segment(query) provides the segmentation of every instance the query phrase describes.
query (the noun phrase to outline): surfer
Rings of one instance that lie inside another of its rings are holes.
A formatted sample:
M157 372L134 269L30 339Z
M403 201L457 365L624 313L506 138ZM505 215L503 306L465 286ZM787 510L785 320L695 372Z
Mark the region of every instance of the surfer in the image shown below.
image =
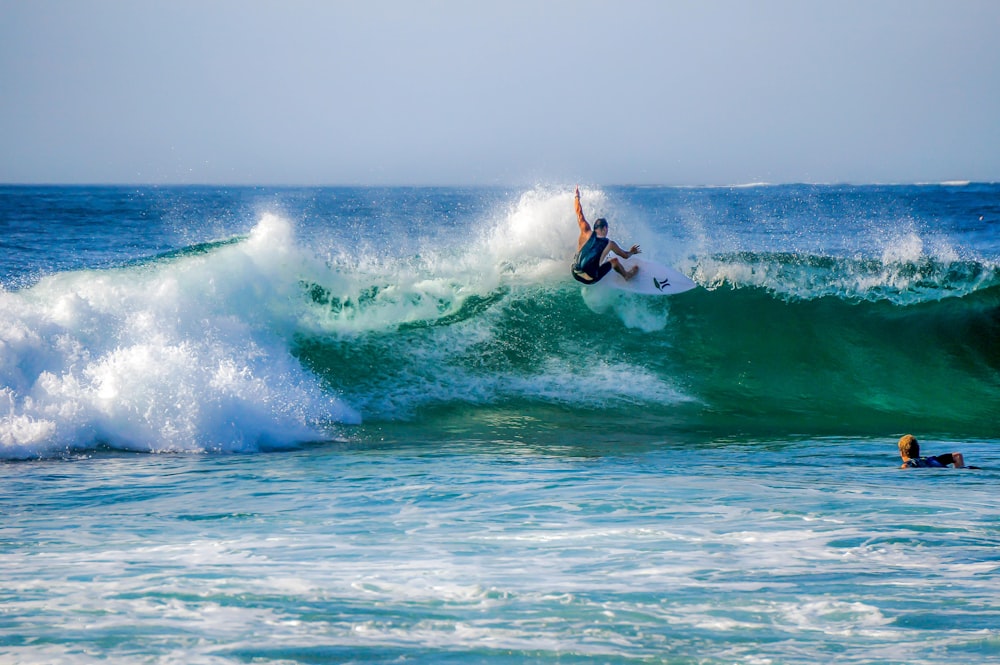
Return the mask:
M965 468L963 455L959 452L946 453L941 455L921 458L919 444L914 436L906 434L898 442L898 446L903 463L900 468L943 468L952 463L956 468Z
M628 258L641 252L639 245L634 245L627 251L623 250L615 241L608 239L608 224L605 218L597 218L592 228L585 218L581 204L579 187L575 189L575 209L580 230L577 251L572 268L572 274L577 281L586 284L598 283L613 267L625 280L630 280L638 271L638 265L626 270L617 258L613 257L606 262L607 253L612 252L623 258Z

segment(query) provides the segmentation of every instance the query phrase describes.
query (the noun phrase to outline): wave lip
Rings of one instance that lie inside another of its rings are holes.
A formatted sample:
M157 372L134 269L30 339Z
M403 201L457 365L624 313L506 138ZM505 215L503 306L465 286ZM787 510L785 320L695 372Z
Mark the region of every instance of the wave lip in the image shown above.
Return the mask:
M940 257L928 256L913 251L912 244L901 243L886 250L881 258L838 257L776 252L740 252L702 257L694 264L693 273L696 281L713 290L723 286L763 288L779 296L807 300L833 296L844 300L886 301L901 305L908 305L970 295L1000 285L1000 268L985 262L959 259L952 254Z

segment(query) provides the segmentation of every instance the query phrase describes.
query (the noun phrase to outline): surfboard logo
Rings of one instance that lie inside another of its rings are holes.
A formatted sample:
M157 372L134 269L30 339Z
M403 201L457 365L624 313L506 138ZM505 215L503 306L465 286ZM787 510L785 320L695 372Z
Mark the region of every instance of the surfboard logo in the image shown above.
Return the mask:
M669 285L668 279L666 278L659 280L654 277L653 279L653 283L656 288L661 291Z

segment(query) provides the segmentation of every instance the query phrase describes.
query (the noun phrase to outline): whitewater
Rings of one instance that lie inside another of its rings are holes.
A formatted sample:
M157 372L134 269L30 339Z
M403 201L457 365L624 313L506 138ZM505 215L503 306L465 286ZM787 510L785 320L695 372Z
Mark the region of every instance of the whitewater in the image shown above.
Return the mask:
M571 188L232 188L0 187L0 547L2 562L0 658L16 662L661 662L665 663L982 662L1000 658L997 624L997 431L1000 385L1000 186L976 183L895 186L583 187L587 217L608 217L612 237L688 274L700 287L665 299L581 287L568 274L577 235ZM895 440L909 431L930 454L960 450L979 470L899 471Z

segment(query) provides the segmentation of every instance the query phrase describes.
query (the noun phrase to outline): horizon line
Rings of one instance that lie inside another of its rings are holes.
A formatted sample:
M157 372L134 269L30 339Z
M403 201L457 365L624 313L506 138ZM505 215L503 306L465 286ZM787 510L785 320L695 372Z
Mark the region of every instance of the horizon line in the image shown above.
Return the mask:
M151 188L164 187L267 188L293 188L302 189L368 188L431 189L435 188L502 189L546 186L557 187L573 187L557 183L547 184L542 182L493 184L471 183L333 183L321 184L246 182L215 183L211 182L95 182L76 181L70 182L22 181L18 182L0 182L0 187L38 187L42 188L67 187ZM725 189L800 186L832 187L843 186L926 186L959 187L975 185L1000 185L1000 180L982 180L950 179L938 181L833 181L821 182L799 181L783 181L777 182L757 181L723 184L687 184L644 182L617 182L594 184L601 187L667 188L684 189Z

